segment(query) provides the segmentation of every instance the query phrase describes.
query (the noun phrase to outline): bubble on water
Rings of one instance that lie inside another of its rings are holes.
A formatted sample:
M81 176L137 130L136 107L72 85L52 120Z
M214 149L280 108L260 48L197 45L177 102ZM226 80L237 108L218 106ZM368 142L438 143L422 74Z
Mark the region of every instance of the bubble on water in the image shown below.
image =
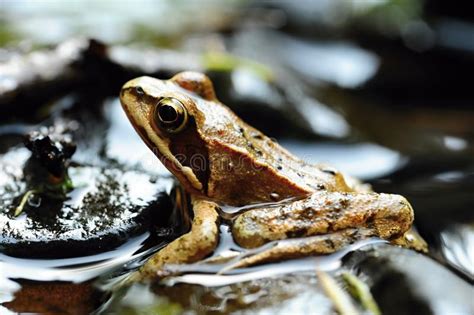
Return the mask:
M29 206L37 208L40 207L42 200L40 195L34 193L29 196L27 201Z

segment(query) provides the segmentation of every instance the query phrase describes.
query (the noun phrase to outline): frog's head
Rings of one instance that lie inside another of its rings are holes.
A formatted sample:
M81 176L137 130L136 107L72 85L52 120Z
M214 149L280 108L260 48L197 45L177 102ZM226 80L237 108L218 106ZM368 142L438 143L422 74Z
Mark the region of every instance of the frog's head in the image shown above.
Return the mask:
M228 108L216 99L212 83L208 77L202 74L193 72L181 72L169 80L161 80L149 77L140 77L127 82L121 90L120 99L125 112L136 130L146 144L189 192L217 200L229 204L242 204L279 199L304 193L308 190L303 181L290 166L293 157L273 141L241 120Z
M161 161L177 178L184 187L192 193L206 195L210 173L209 164L209 142L212 134L216 135L217 129L225 133L235 119L235 115L216 99L212 83L208 77L203 74L194 72L181 72L169 80L161 80L146 76L133 79L125 84L120 93L120 98L123 108L132 124L143 140Z
M202 74L193 72L184 72L178 74L168 81L145 76L134 79L126 83L121 90L120 99L124 109L133 126L144 141L161 161L177 178L184 187L192 193L205 194L209 177L208 158L208 150L203 127L207 115L205 111L210 106L205 102L212 102L215 98L212 84L208 77Z

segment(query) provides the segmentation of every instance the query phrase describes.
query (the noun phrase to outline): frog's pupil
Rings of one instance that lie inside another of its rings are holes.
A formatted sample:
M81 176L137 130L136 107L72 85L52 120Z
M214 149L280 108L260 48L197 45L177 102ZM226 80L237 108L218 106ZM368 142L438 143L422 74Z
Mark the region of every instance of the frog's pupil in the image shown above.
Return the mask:
M169 105L163 105L159 107L158 112L159 115L161 120L166 123L170 123L176 121L178 118L178 114L174 107Z

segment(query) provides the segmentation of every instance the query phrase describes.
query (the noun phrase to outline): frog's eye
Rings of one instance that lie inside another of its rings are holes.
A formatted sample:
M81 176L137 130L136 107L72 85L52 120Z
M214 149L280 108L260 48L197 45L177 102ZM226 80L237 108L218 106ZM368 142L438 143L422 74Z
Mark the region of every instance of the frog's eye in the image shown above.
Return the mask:
M154 119L156 126L165 131L172 133L176 133L182 130L186 126L188 119L188 115L186 110L184 106L181 102L174 98L162 98L158 103L155 108L154 115Z

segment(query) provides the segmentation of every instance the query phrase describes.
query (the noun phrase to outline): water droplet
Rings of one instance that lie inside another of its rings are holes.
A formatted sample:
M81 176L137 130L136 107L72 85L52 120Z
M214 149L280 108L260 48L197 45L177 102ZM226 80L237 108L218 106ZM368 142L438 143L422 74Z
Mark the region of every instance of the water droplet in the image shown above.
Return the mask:
M277 193L274 192L270 194L270 198L273 200L275 200L275 201L280 199L280 195Z
M38 195L32 194L28 197L28 201L27 201L29 206L37 208L41 205L42 200L40 196Z

